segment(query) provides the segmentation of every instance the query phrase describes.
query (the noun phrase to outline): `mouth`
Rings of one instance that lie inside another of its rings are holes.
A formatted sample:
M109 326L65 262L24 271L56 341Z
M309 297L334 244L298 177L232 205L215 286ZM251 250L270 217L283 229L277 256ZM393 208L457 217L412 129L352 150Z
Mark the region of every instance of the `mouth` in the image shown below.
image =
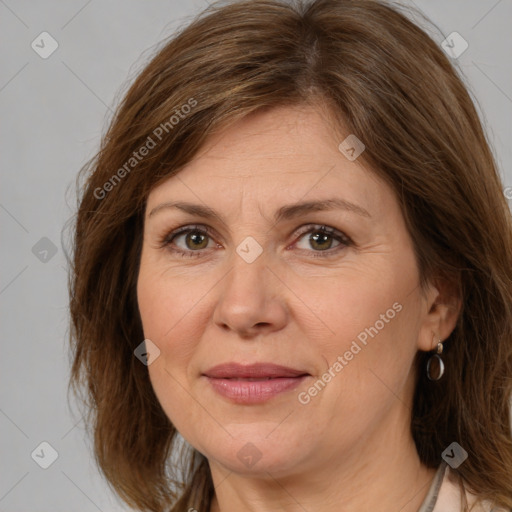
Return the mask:
M203 375L211 378L230 379L254 379L259 380L277 378L292 378L304 375L309 375L306 371L299 369L278 365L271 363L258 363L247 365L232 362L218 365L206 371Z
M303 370L267 363L260 363L249 365L243 365L236 363L227 363L214 367L202 374L216 393L237 404L253 404L265 402L277 395L293 389L311 375Z
M250 382L255 381L261 381L270 380L278 378L287 378L285 377L271 377L251 378L246 378L230 377L225 378L228 380L246 381Z

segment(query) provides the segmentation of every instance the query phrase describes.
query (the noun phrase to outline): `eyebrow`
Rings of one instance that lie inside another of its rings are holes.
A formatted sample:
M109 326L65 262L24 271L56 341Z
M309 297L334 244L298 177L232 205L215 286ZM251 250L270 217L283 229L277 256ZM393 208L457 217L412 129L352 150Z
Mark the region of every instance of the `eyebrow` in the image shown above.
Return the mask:
M339 198L330 198L324 200L310 201L286 205L278 209L274 216L274 221L277 223L283 220L290 220L311 212L333 210L337 209L347 211L369 218L372 218L367 210L349 201ZM208 219L214 219L225 225L225 223L220 214L208 206L179 201L163 203L152 209L148 216L148 218L165 209L178 209L192 215L196 215Z

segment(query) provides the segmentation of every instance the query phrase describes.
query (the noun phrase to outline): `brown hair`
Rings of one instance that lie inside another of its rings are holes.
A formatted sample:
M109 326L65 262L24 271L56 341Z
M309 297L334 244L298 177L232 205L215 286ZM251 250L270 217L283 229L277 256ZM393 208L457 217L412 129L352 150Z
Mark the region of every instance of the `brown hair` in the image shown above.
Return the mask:
M212 5L164 44L126 93L105 135L98 153L84 168L73 242L73 263L70 277L71 343L74 357L70 385L88 406L88 425L92 425L96 461L113 489L133 508L158 512L209 509L214 489L206 457L179 442L180 438L155 396L145 367L133 354L144 338L135 294L146 200L151 189L189 163L209 135L257 110L288 105L320 105L346 136L353 132L367 147L359 158L389 183L395 192L415 247L422 288L429 280L443 277L455 284L464 303L456 327L445 343L446 375L438 382L430 382L424 375L426 352L417 353L418 374L411 423L412 433L422 462L436 468L446 447L456 440L470 455L457 470L466 485L482 499L491 499L496 506L512 507L512 445L509 401L512 391L512 222L495 161L470 96L447 56L426 33L397 9L377 0L328 0L306 1L251 0ZM155 147L136 160L133 154L151 139Z

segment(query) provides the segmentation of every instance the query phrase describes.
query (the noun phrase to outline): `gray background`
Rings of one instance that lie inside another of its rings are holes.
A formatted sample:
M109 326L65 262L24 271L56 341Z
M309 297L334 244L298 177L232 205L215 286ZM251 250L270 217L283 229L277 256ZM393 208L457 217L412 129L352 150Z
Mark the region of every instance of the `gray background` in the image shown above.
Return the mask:
M61 242L62 227L75 211L74 183L78 170L97 150L100 137L118 101L121 88L141 70L153 46L206 6L206 1L152 0L76 0L65 2L0 0L0 32L2 40L0 87L1 170L0 219L2 237L0 287L2 357L0 361L0 427L1 431L0 512L118 511L129 509L116 499L98 473L91 456L91 444L86 437L77 407L68 408L67 383L69 374L66 263ZM439 45L453 31L459 32L470 47L455 60L476 103L501 170L505 195L512 201L512 76L512 0L416 0L415 4L437 25L439 31L427 29ZM56 51L44 60L30 46L46 30L59 43ZM58 457L48 469L42 469L35 461L50 461L48 448L37 448L45 440L57 451Z

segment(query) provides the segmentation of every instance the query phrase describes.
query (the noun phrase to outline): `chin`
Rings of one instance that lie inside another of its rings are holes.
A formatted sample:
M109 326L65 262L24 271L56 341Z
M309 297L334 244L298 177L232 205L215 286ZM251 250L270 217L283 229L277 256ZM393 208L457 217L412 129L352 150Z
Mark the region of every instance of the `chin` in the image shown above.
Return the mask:
M274 437L275 432L265 423L262 427L252 424L237 425L238 429L232 427L227 429L234 437L225 436L217 442L213 441L207 445L195 445L210 461L214 461L231 471L238 474L243 474L268 478L268 473L275 477L287 475L296 470L301 461L308 459L303 441L304 437L298 433L294 437L292 433L284 431ZM278 423L274 423L274 428Z

